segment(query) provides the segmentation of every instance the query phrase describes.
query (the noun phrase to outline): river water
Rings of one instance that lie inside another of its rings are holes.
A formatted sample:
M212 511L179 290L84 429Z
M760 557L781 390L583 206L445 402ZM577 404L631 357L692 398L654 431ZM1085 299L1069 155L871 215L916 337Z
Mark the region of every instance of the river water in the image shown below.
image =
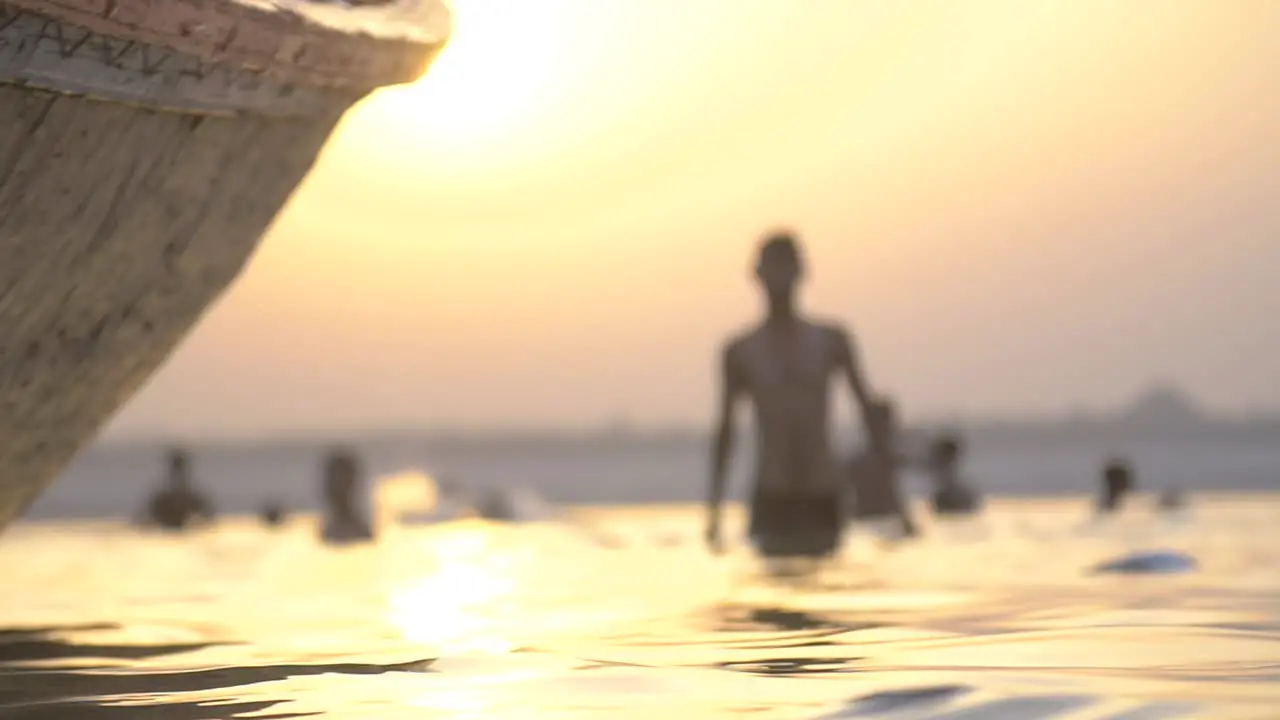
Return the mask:
M111 520L46 520L18 524L1 540L0 718L151 719L262 718L948 718L1156 720L1166 718L1280 718L1280 495L1195 496L1190 510L1162 517L1141 497L1120 518L1095 522L1084 499L994 500L981 520L927 525L924 540L893 545L854 531L841 558L805 574L780 576L757 564L743 544L721 558L702 550L698 509L690 506L592 508L574 511L562 522L506 526L470 520L427 526L387 526L376 544L335 550L317 544L315 518L298 517L276 531L239 517L184 537L143 533ZM1199 563L1191 572L1135 576L1092 574L1089 568L1127 552L1158 549L1187 553Z

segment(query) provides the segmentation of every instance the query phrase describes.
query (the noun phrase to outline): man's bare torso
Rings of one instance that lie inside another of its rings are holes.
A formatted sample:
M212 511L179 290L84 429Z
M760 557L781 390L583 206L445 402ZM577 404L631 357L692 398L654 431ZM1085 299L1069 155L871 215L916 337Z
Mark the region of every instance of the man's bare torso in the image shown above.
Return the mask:
M801 321L794 324L780 327L762 326L733 341L729 348L731 368L754 408L757 438L756 489L768 491L817 492L838 492L840 484L829 441L830 391L831 376L840 368L840 350L843 346L843 333L837 326Z

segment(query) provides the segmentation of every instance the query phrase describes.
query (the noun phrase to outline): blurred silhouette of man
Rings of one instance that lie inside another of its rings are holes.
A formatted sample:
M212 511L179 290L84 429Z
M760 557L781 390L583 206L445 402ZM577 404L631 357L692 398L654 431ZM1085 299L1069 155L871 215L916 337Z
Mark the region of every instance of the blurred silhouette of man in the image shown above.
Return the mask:
M190 476L190 458L186 451L176 448L169 450L165 484L151 496L145 511L145 522L167 530L183 530L193 523L211 521L214 515L210 502L193 487Z
M360 465L355 453L344 448L333 448L326 459L322 483L325 512L322 529L322 541L332 544L344 544L372 540L374 535L371 524L362 511L359 495L363 485Z
M841 475L831 449L828 430L832 376L846 380L856 406L866 420L869 397L850 337L841 326L803 318L796 305L796 292L805 268L798 243L789 233L781 232L764 239L755 271L768 305L763 323L728 342L721 355L719 419L712 450L712 464L707 510L706 540L712 552L722 552L721 511L729 459L733 446L736 409L741 399L751 400L757 434L755 479L750 504L749 535L758 552L766 558L823 557L837 550L843 527Z

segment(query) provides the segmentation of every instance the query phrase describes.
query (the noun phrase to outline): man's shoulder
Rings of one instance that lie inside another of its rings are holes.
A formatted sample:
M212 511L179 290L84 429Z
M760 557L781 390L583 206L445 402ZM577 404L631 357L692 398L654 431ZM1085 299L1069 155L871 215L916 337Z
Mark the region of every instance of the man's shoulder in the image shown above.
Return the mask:
M828 338L836 340L847 340L851 338L852 334L846 325L839 320L823 318L810 318L805 322L810 328Z
M744 327L732 334L726 339L721 347L724 353L730 355L736 354L740 352L757 338L760 332L760 327L756 326Z

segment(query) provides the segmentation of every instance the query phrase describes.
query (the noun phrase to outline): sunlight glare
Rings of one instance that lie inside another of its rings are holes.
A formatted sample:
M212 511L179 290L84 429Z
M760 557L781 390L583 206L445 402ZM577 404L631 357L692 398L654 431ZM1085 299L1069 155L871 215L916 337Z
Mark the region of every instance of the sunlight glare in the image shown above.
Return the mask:
M381 515L394 517L407 512L428 512L435 508L440 499L437 483L432 476L417 470L411 469L376 478L373 483L375 504Z
M489 535L484 525L461 524L431 538L433 558L437 563L426 576L395 593L389 599L390 621L400 629L407 640L428 645L444 653L504 654L514 649L514 644L499 631L495 615L503 600L514 595L518 584L514 576L494 561Z
M418 137L457 153L475 153L524 129L545 106L562 56L560 52L567 29L565 19L536 4L506 2L502 0L455 0L450 4L454 25L451 38L427 74L416 83L384 91L376 101L395 106L397 113L412 116Z

